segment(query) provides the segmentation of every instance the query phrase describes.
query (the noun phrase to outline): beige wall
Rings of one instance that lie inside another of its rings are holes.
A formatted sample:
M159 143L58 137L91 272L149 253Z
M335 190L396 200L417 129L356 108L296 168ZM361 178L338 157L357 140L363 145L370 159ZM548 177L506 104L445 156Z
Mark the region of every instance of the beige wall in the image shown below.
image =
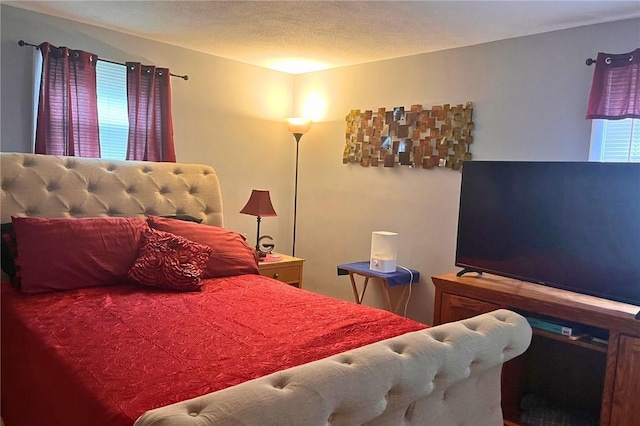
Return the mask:
M173 109L178 161L212 164L219 172L222 184L226 226L244 233L254 241L255 218L238 214L252 189L269 189L279 218L264 218L261 229L275 238L276 249L290 254L292 218L295 142L282 122L285 117L302 112L309 94L320 95L326 104L325 113L300 142L300 164L296 255L306 258L303 286L309 290L353 301L347 277L336 277L336 264L368 259L372 230L399 232L399 263L421 272L420 284L414 285L408 311L410 317L425 322L432 321L433 291L429 276L453 270L460 174L449 170L368 168L342 164L344 118L349 109L474 102L475 140L472 150L476 159L584 161L588 156L590 125L584 118L593 68L584 64L586 57L595 57L598 51L627 52L639 47L640 19L603 24L339 69L293 76L84 25L2 6L2 67L0 144L2 151L29 151L31 96L31 50L16 46L19 38L36 44L44 40L87 50L117 61L135 60L169 67L174 73L189 74L190 81L173 80ZM381 293L374 286L364 303L381 306Z
M368 259L372 230L387 230L399 233L398 263L421 271L421 283L414 287L408 315L422 321L431 321L434 289L428 277L456 269L454 265L460 174L449 170L430 170L402 168L365 168L341 163L345 132L344 117L352 109L367 109L415 104L474 103L475 141L471 149L476 160L544 160L587 161L591 122L584 119L593 71L584 61L600 52L629 52L640 46L640 20L636 19L501 41L492 43L296 76L294 104L299 108L305 105L307 95L319 95L327 101L326 115L302 139L297 253L306 258L306 288L348 299L352 297L347 278L335 279L335 264ZM379 291L372 303L379 304Z

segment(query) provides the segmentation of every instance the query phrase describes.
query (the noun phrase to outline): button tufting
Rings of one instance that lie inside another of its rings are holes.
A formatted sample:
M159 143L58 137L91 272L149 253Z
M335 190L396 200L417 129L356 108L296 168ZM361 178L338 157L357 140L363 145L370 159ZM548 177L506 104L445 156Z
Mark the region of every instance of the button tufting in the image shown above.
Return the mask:
M435 333L435 332L431 334L431 337L435 340L441 343L445 340L445 336L444 336L440 333Z
M466 323L462 323L466 328L472 331L475 331L476 329L476 325L474 324Z
M411 402L413 403L410 403L405 411L405 418L410 418L412 415L415 408L416 403L415 402Z
M395 353L399 355L402 355L404 351L405 348L400 346L395 346L390 349Z
M200 414L195 412L191 412L190 411L189 416L194 417L196 417Z
M114 172L117 168L115 164L110 163L107 167L106 170L109 172Z

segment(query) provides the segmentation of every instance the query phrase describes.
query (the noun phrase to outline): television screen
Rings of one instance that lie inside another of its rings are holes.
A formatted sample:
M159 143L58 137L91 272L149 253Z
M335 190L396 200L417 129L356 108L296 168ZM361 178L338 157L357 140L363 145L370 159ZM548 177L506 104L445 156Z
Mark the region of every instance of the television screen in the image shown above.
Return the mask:
M464 162L462 177L456 253L456 265L471 271L486 272L628 303L640 306L640 164L627 163L478 161Z

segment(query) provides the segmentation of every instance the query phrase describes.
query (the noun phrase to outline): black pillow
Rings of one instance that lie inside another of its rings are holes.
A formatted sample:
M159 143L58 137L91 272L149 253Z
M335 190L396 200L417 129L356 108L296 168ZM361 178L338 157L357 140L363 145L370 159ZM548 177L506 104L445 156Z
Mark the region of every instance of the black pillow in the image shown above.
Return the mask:
M1 268L10 278L13 283L16 279L17 269L15 261L17 257L17 248L14 228L12 223L5 223L0 225L0 231L1 235L0 246Z
M201 223L203 219L194 217L190 215L184 214L178 214L174 215L170 215L162 216L160 217L174 219L185 221L194 222L199 224Z

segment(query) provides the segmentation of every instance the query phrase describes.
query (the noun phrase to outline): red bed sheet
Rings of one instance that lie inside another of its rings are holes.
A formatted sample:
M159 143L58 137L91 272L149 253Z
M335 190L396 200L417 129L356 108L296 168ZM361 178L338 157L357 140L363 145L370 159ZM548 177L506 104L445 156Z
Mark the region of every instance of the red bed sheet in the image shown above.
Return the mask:
M383 311L297 289L258 275L240 276L206 280L202 293L173 293L132 286L101 287L34 295L23 294L3 282L2 287L1 395L2 413L6 426L53 425L130 425L145 411L228 387L255 378L408 332L426 328L423 324Z

